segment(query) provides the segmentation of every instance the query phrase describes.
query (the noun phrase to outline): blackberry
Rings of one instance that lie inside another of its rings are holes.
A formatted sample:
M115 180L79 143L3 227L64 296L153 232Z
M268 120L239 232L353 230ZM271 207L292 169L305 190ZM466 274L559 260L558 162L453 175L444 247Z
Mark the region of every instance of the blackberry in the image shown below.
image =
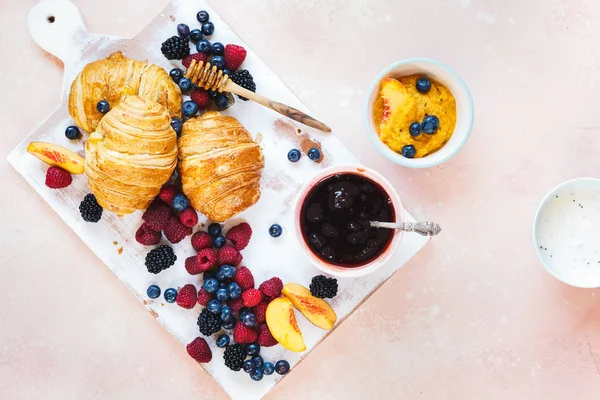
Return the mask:
M205 336L210 336L220 331L222 321L219 314L214 314L208 311L205 307L200 314L198 318L197 324L201 333Z
M101 206L98 203L95 196L90 193L85 196L84 200L80 203L79 208L80 214L84 221L89 222L96 223L101 219L103 210Z
M188 39L177 36L173 36L164 42L163 42L161 46L161 52L167 59L171 60L178 59L180 60L190 54Z
M311 283L309 287L312 295L319 298L332 298L337 295L338 285L336 278L328 278L323 275L319 275L314 277L313 276Z
M254 81L252 76L249 71L244 69L240 69L231 75L230 78L233 82L244 88L253 92L257 91L256 90L256 85ZM247 101L248 99L244 97L237 95L242 100Z
M177 258L173 251L171 247L167 245L162 245L152 250L146 255L145 264L147 268L150 273L157 274L162 271L172 266L175 262Z
M235 344L226 346L223 357L226 366L234 371L239 371L242 369L246 356L246 352L243 347L239 344Z

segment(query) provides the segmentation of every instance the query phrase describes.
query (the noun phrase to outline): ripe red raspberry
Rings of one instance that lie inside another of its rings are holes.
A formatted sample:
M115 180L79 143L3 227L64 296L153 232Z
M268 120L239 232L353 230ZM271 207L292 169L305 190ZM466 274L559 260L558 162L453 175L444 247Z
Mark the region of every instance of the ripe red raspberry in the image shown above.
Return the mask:
M227 304L231 307L235 315L236 314L244 307L243 301L240 296L240 298L232 299L228 300Z
M169 207L163 204L153 204L146 210L142 216L142 220L146 223L149 228L157 232L164 230L171 215Z
M265 295L274 298L279 297L283 288L283 284L280 278L274 277L264 282L259 286L259 290Z
M277 340L273 338L273 337L267 325L263 323L260 327L259 330L260 330L257 342L261 347L271 347L277 344L278 344Z
M187 56L183 58L182 63L186 68L189 68L193 59L195 59L198 64L201 61L206 61L207 59L207 55L203 53L196 53L194 54L190 54Z
M135 235L136 241L141 244L147 246L154 245L160 241L162 234L153 230L145 223L143 223L137 231Z
M171 206L171 204L175 195L179 192L176 186L172 185L166 185L161 188L161 189L159 193L159 197L166 205Z
M227 44L224 50L224 55L226 66L231 72L235 72L241 65L245 59L247 54L246 49L241 46L233 44Z
M171 216L168 221L164 229L164 233L166 238L173 244L178 243L182 240L188 235L192 234L192 229L182 224L178 217L174 216Z
M209 104L210 100L209 96L207 91L203 89L197 89L190 95L190 99L195 103L196 103L199 109L203 110L207 108Z
M179 216L180 221L186 226L189 227L194 227L198 222L198 217L196 212L192 207L188 207L182 211Z
M186 259L184 263L186 271L191 275L196 275L205 272L200 268L200 264L196 255L194 255L187 258Z
M203 269L203 272L208 270L215 266L217 259L217 255L215 250L211 248L207 248L200 250L197 255L198 261L201 269Z
M199 304L206 307L211 300L215 297L214 294L213 294L206 292L204 288L202 288L198 291L197 296L197 300L198 304Z
M232 242L235 249L239 251L243 250L248 244L251 238L252 234L252 230L249 224L244 222L237 225L231 228L226 234L226 238Z
M192 235L191 242L193 248L197 251L201 250L205 248L211 248L213 244L213 240L211 236L207 232L203 231L198 231Z
M253 307L257 305L261 302L262 298L262 293L260 290L256 289L248 289L242 293L242 297L244 304L244 306L249 307Z
M255 284L253 276L250 270L247 267L243 266L238 268L233 278L234 282L238 283L242 290L253 289Z
M72 178L71 174L67 171L59 167L55 166L50 166L47 171L45 181L46 186L52 189L57 189L64 188L68 186L72 183Z
M217 265L220 266L226 264L236 266L240 264L242 260L242 256L233 246L229 245L224 245L218 252L218 258Z
M252 310L256 317L257 322L260 323L264 323L266 320L266 310L269 304L270 300L268 301L264 299L258 304Z
M187 345L186 348L189 355L195 360L200 363L206 363L211 361L212 357L212 353L205 339L201 337L197 337L197 338Z
M194 285L190 284L186 284L178 293L176 303L180 306L187 309L190 309L194 307L197 301L197 291Z
M248 327L241 322L239 320L234 327L233 338L236 343L245 344L255 342L258 338L258 332L252 328Z

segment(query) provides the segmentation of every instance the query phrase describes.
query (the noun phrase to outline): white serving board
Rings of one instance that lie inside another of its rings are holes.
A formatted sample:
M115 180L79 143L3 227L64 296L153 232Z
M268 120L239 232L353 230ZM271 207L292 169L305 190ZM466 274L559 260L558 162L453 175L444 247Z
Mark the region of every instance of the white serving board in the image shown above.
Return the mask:
M244 65L254 76L260 93L306 112L311 113L285 85L203 0L175 0L133 39L128 39L88 33L75 6L68 0L43 0L31 10L28 23L30 33L38 45L61 59L65 65L63 89L61 103L55 112L45 121L10 154L8 160L90 248L136 296L167 330L184 346L199 334L196 323L201 307L197 306L192 310L185 310L174 304L165 304L163 298L149 300L145 293L149 284L158 284L163 290L169 287L179 288L188 282L200 286L201 278L188 275L183 266L185 258L195 253L188 238L174 247L178 259L174 266L158 275L149 274L144 265L145 256L149 249L135 242L134 233L141 224L140 212L120 218L106 211L98 225L83 222L78 211L78 204L89 191L85 174L74 176L74 183L64 190L50 190L44 184L46 165L26 152L25 148L30 141L46 141L62 145L83 155L83 140L70 142L64 135L64 128L73 123L67 109L68 89L75 76L86 64L119 50L129 57L152 62L168 70L181 64L167 61L160 52L160 43L176 33L176 24L183 22L193 28L198 26L195 16L200 9L208 10L217 30L210 40L243 45L249 51ZM360 163L334 135L321 133L296 124L255 103L238 101L226 113L238 118L252 134L261 133L266 166L263 174L261 199L256 205L226 224L225 229L242 220L249 221L255 233L249 247L243 251L244 263L253 271L257 284L277 274L284 282L295 282L305 285L320 272L307 261L293 235L291 209L300 186L326 165ZM340 290L332 304L338 316L336 327L400 267L426 244L427 239L414 234L405 235L396 254L388 264L370 276L354 279L338 279ZM222 351L211 342L213 361L202 366L233 399L258 399L265 395L282 377L276 374L264 377L261 382L254 382L242 371L236 373L226 368L222 360ZM314 326L296 312L308 350L299 354L288 351L280 346L262 350L261 355L268 361L287 359L293 367L327 336L328 332ZM300 138L288 133L300 130L314 140L321 142L325 162L317 164L304 157L297 165L287 162L287 151L296 146ZM285 234L275 240L268 235L268 228L274 221L282 225ZM54 23L48 21L48 16L54 16ZM414 220L407 212L407 220ZM326 116L315 116L326 121ZM207 222L202 216L200 222Z

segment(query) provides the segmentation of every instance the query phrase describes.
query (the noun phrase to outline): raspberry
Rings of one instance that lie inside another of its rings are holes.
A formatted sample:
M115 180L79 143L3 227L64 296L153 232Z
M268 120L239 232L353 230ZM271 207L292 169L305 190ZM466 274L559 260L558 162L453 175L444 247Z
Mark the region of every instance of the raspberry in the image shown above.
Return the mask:
M235 314L236 314L244 307L243 300L241 298L231 299L227 302L228 306L230 306Z
M279 297L283 288L283 284L280 278L274 277L262 283L259 287L260 291L265 295L274 298Z
M198 260L200 268L204 271L211 269L215 265L217 258L216 251L211 248L206 248L201 250L196 256Z
M260 331L258 337L257 343L262 347L271 347L277 344L278 344L277 340L273 338L273 337L267 325L263 323L261 325L259 329Z
M195 103L196 103L199 109L205 109L208 107L210 99L207 91L203 89L197 89L190 95L190 99Z
M186 284L178 293L176 301L179 306L188 309L190 309L194 307L197 301L197 291L194 285L190 284Z
M243 250L248 244L252 235L252 230L249 224L244 222L237 225L231 228L226 234L226 238L232 242L236 250L239 251Z
M212 357L212 353L205 339L200 337L198 337L187 345L186 348L189 355L195 360L200 363L206 363L211 361Z
M142 220L146 223L149 228L157 232L161 232L166 226L169 219L171 215L169 207L161 204L156 205L152 205L146 210L142 216Z
M244 266L238 268L233 278L234 282L238 283L242 290L246 290L254 287L255 283L252 274L248 268Z
M46 186L52 189L59 189L64 188L68 186L72 183L72 178L71 174L67 171L59 167L55 166L51 166L47 170L45 182Z
M196 212L192 207L188 207L182 211L179 216L180 221L186 226L189 227L194 227L198 222L198 217Z
M238 321L234 328L233 337L235 342L244 344L251 343L256 341L258 337L258 332L255 330L243 324L242 322Z
M178 192L178 190L176 186L172 185L166 185L161 188L161 189L159 193L159 197L166 205L170 206L172 202L174 197Z
M260 323L264 323L266 320L266 310L268 306L270 301L263 299L259 304L255 306L252 310L256 317L257 322Z
M183 58L182 63L187 69L191 65L191 61L195 59L198 64L201 61L206 61L207 59L207 55L203 53L195 53L187 56Z
M249 307L253 307L257 305L261 302L262 298L262 293L260 290L256 289L248 289L242 293L242 297L244 305L244 306Z
M203 288L202 288L198 291L197 296L197 300L198 304L199 304L206 307L210 301L214 298L214 295L210 293L206 292L207 291Z
M237 70L241 65L245 59L248 51L241 46L233 44L227 44L224 50L224 56L227 69L233 72Z
M161 233L153 230L144 222L137 231L135 235L136 241L141 244L146 246L155 245L160 241L161 237Z
M194 233L191 239L191 243L193 248L197 251L199 251L205 248L211 248L213 244L213 240L211 236L206 232L202 231L197 231L199 232Z
M192 229L182 224L178 217L174 216L171 216L166 225L164 229L164 233L166 238L173 244L178 243L182 240L188 235L192 234Z
M242 256L232 245L226 245L220 249L219 248L217 265L220 266L226 264L236 266L240 264L242 260Z

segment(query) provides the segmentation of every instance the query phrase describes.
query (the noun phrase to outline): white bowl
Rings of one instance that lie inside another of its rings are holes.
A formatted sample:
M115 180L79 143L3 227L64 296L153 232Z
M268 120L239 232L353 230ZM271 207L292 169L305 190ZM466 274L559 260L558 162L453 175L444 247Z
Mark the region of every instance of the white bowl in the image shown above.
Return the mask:
M399 196L389 181L380 174L369 168L359 165L338 165L324 169L316 175L302 187L297 198L294 210L294 229L297 240L308 259L317 267L324 272L328 274L340 277L354 277L363 276L372 272L383 266L390 258L398 247L402 237L402 231L394 230L392 240L379 256L367 264L357 267L343 267L328 263L316 256L309 247L302 234L300 221L303 202L310 191L315 185L326 178L339 173L350 173L359 175L369 179L379 184L387 193L392 201L394 209L396 222L400 222L404 221L404 211Z
M533 241L538 255L542 263L548 272L559 280L572 286L583 288L595 288L600 286L600 179L586 178L579 178L562 183L549 192L540 205L534 217L533 230Z
M435 166L447 161L455 155L465 144L470 134L474 118L474 109L472 97L465 83L455 71L440 62L425 58L414 58L400 61L393 64L381 72L375 79L369 89L364 110L364 118L365 128L371 140L379 152L392 161L402 166L414 168L427 168ZM449 89L455 98L457 115L455 128L452 137L441 149L434 153L422 158L406 158L391 149L381 141L374 124L373 115L373 107L378 94L381 88L381 81L386 77L397 78L414 74L420 74L438 81Z

